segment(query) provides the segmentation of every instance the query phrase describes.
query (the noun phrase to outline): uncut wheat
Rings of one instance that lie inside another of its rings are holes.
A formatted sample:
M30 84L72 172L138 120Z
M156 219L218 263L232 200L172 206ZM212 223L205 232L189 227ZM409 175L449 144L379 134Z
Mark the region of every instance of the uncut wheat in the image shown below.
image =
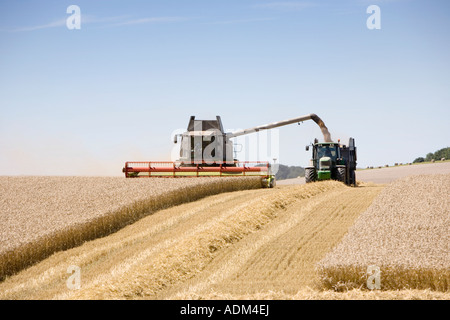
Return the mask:
M250 177L167 179L128 179L117 177L0 177L0 279L44 258L53 252L75 246L92 239L109 234L157 210L222 192L261 187L259 177Z
M319 267L322 277L322 283L324 287L339 290L354 288L367 288L368 266L377 266L380 270L380 289L428 289L444 291L449 291L450 273L450 257L449 253L450 233L450 174L430 175L412 176L394 182L385 188L368 210L361 215L338 246L320 262Z

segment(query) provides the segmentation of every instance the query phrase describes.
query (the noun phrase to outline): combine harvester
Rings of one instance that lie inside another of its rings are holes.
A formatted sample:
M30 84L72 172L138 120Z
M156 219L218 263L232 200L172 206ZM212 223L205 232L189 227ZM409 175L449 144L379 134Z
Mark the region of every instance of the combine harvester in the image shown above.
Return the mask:
M271 188L275 187L275 177L272 172L270 163L262 161L239 161L233 157L234 149L231 139L236 137L283 126L308 120L312 120L319 125L324 135L325 142L332 142L329 132L322 120L315 113L304 116L233 132L225 133L220 116L216 116L216 120L196 120L195 116L191 116L186 133L174 136L174 143L180 143L180 158L176 161L127 161L123 170L126 178L149 177L211 177L250 176L260 176L262 180L262 186Z

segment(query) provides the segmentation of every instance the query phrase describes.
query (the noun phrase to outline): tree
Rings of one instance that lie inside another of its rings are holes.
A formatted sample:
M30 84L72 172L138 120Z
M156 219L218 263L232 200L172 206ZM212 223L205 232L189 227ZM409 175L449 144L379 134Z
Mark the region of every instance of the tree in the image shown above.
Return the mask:
M450 159L450 147L446 147L432 153L431 152L427 154L425 158L421 157L416 158L413 162L414 163L418 163L426 161L428 162L434 159L435 160L437 161L443 159Z
M449 147L438 150L434 154L434 158L435 160L439 160L443 158L448 159L450 159L450 149Z

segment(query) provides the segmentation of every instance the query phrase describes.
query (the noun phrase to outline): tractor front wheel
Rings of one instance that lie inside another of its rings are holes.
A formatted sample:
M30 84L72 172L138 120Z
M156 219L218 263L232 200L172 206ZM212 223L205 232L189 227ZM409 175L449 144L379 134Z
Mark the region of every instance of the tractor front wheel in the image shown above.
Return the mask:
M305 182L308 183L316 181L316 172L315 168L305 168Z

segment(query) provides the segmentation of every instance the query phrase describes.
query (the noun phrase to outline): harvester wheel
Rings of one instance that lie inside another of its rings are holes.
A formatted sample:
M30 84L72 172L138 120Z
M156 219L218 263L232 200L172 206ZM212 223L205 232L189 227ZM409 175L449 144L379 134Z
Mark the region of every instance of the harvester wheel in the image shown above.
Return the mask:
M347 183L346 180L346 168L344 167L338 167L337 170L337 180L341 182Z
M274 176L271 180L270 178L269 187L270 188L274 188L276 185L276 180Z
M274 188L276 184L275 177L276 176L270 176L261 180L261 184L263 188Z
M308 183L316 181L316 172L315 168L305 168L305 182Z

